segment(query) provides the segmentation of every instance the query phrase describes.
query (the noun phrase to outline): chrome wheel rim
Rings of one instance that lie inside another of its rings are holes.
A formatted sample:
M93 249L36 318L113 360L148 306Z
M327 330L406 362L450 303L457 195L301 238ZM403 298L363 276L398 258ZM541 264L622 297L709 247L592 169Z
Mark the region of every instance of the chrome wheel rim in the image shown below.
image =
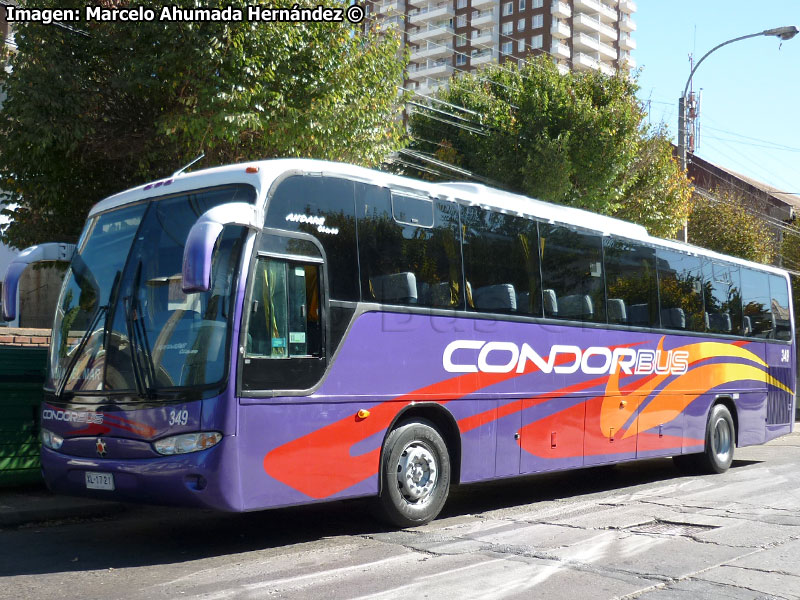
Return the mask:
M714 451L717 458L720 462L725 462L729 457L732 446L732 438L730 425L726 419L718 419L715 424L713 432Z
M405 447L399 458L397 468L397 479L400 492L407 502L417 506L426 503L430 498L438 480L438 467L435 455L429 448L418 442L412 442Z

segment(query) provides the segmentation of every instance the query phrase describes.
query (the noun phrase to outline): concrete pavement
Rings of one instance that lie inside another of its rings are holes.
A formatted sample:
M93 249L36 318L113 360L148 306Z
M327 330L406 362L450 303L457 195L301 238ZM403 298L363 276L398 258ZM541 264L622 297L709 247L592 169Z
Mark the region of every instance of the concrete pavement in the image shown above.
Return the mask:
M13 527L31 523L79 518L87 518L105 516L120 512L125 509L125 505L118 503L99 500L69 497L56 495L49 492L43 484L11 488L0 488L0 528Z

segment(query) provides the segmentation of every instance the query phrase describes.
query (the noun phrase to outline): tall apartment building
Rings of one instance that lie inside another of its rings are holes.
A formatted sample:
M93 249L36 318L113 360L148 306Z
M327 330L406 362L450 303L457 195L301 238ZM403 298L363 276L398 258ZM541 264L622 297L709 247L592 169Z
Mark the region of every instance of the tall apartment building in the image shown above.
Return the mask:
M369 16L386 27L398 27L410 52L407 84L421 94L431 93L441 86L456 72L474 70L490 62L522 61L531 54L548 53L561 70L576 69L596 69L608 74L636 66L629 52L637 47L630 34L637 28L631 16L637 9L632 0L367 0Z

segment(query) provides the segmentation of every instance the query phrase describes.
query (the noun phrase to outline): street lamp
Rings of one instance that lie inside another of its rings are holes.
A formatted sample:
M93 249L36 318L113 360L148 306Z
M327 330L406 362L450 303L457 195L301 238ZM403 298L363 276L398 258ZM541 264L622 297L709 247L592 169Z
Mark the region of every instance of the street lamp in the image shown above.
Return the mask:
M679 99L678 116L678 152L681 171L685 171L687 167L686 150L686 97L693 75L702 62L711 54L718 49L731 43L750 38L761 36L775 36L785 41L791 39L800 32L796 26L786 26L784 27L774 28L728 40L716 46L706 53L694 66L691 71L682 94ZM688 241L688 235L687 224L684 222L683 233L683 242Z

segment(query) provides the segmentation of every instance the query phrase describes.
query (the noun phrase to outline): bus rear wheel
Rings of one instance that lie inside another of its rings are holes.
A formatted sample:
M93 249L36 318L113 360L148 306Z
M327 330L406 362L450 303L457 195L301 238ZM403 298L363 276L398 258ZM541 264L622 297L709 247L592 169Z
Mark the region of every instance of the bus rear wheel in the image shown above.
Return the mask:
M677 456L672 458L679 469L689 472L714 473L722 473L728 470L732 463L735 445L735 425L729 409L724 404L717 404L711 409L707 423L705 437L705 448L703 453L697 454Z
M381 470L381 492L379 498L381 516L396 527L411 527L426 524L435 518L443 507L449 492L451 469L447 447L441 435L429 421L421 419L402 424L390 432L383 447Z

